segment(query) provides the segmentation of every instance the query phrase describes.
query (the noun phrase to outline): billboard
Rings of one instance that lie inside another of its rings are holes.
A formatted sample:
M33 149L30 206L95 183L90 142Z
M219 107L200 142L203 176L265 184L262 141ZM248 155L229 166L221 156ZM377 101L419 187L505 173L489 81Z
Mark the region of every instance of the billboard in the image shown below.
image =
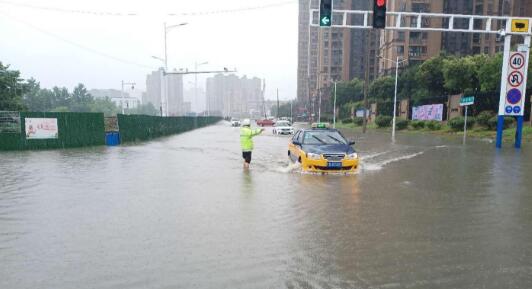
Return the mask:
M58 131L57 118L25 118L25 131L26 139L58 139Z
M431 105L426 105L414 107L412 109L412 120L431 120L442 121L443 119L443 108L444 108L443 104L433 104Z

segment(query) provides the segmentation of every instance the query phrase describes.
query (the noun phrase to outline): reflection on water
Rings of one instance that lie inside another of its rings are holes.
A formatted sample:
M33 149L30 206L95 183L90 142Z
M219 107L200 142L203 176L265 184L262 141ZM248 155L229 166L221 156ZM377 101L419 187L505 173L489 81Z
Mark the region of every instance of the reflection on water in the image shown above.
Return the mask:
M496 152L491 144L472 140L464 147L459 139L400 134L397 143L392 145L386 134L346 135L356 139L362 165L359 173L351 176L300 174L298 165L289 163L286 156L288 138L267 134L257 137L251 170L243 172L237 129L223 124L134 146L106 147L53 151L0 153L0 288L531 288L532 272L532 180L527 174L532 168L532 151L529 146L519 151L508 149Z

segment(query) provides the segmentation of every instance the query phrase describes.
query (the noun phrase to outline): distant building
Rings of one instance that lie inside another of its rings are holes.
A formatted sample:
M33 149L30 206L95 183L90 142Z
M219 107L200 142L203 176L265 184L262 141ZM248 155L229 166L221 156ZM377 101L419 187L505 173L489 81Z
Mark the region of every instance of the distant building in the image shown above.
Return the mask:
M262 114L263 106L262 81L258 78L249 79L245 76L241 78L235 75L225 75L219 74L206 79L206 87L207 111L209 115L229 116L240 117L251 117Z
M182 75L172 74L164 74L164 71L161 67L160 69L149 74L146 79L146 92L143 96L143 103L152 103L157 108L165 112L170 116L176 116L183 115L182 109L183 107L183 80ZM168 104L166 104L160 100L165 98L167 93Z
M128 92L124 92L122 98L122 91L115 89L92 89L88 91L94 98L101 99L108 98L116 104L120 109L123 105L124 108L129 109L137 108L140 104L140 99L133 97L132 98Z
M162 92L163 82L163 75L164 71L161 67L159 70L153 72L147 76L146 81L146 92L143 96L142 100L143 104L151 103L158 109L162 110L162 104L161 100L163 91Z
M166 76L168 88L168 116L180 116L184 115L183 108L184 108L183 103L184 103L183 98L183 79L182 75L172 74L167 74Z

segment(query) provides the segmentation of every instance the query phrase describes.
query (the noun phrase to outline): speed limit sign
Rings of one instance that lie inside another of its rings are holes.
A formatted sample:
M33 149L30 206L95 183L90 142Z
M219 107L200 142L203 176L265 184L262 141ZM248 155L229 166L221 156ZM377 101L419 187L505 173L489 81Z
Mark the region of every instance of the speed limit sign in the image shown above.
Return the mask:
M510 65L513 69L518 70L522 68L524 66L525 62L525 58L523 54L519 53L516 53L512 55L510 59Z

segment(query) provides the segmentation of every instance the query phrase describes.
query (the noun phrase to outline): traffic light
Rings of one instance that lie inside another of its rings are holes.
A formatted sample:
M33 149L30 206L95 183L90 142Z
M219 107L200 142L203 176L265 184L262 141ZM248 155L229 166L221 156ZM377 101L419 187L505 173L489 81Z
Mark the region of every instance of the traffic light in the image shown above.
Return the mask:
M373 28L384 29L386 25L386 0L374 0L373 19Z
M332 23L332 0L320 0L320 12L319 16L320 24L321 27L330 27Z

